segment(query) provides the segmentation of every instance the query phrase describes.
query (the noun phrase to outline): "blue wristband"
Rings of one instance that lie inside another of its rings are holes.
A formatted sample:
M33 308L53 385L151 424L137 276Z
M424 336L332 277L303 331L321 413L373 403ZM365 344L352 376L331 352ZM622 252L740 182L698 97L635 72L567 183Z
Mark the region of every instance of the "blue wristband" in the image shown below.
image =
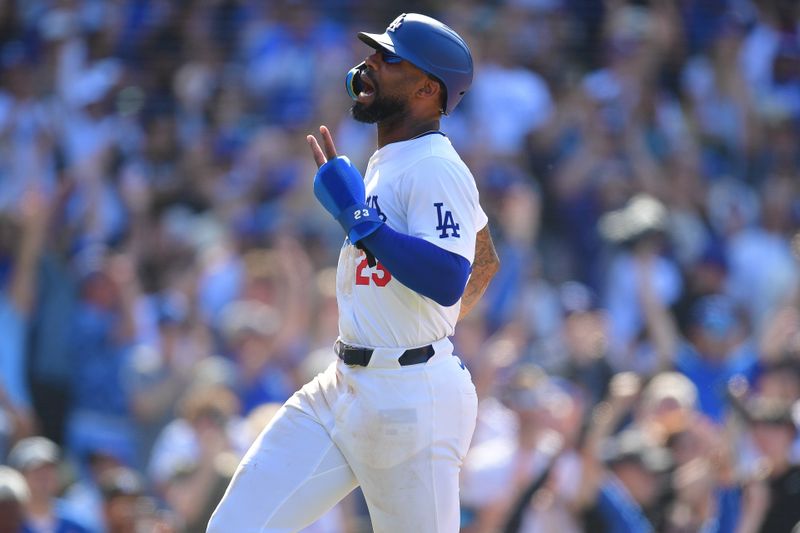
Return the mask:
M363 204L355 204L342 210L337 219L347 234L348 238L352 244L356 244L362 239L375 232L383 223L378 214L377 210L362 203Z

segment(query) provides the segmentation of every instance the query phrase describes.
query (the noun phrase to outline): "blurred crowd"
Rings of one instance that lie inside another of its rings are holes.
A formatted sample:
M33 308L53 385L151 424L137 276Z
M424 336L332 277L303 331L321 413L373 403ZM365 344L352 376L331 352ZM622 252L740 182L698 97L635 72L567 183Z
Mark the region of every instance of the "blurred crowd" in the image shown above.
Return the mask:
M478 427L461 473L464 533L792 532L800 518L800 4L793 0L419 0L375 2L353 0L4 0L0 10L0 533L201 532L243 452L290 394L332 361L337 328L334 266L343 235L309 190L315 167L304 138L320 124L331 125L339 150L363 168L375 147L374 128L350 120L343 75L369 53L354 33L381 30L400 12L419 11L443 19L465 37L477 62L473 87L442 127L475 175L502 265L479 307L458 325L454 341L476 384L480 400ZM306 531L320 533L370 532L364 501L356 492Z

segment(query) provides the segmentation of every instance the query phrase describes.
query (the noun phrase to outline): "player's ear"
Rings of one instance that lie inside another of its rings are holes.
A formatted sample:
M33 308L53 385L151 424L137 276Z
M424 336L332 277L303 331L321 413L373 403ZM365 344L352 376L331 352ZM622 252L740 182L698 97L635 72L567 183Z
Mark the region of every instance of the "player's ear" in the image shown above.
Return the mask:
M426 75L422 80L417 90L417 96L424 99L434 101L438 104L441 97L441 88L439 82Z

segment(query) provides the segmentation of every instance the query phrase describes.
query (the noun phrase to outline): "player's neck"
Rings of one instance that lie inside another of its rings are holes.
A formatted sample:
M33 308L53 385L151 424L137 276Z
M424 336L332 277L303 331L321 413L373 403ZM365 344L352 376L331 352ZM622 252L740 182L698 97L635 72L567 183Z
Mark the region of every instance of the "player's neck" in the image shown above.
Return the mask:
M439 130L439 118L422 120L407 116L402 116L394 120L389 119L378 123L378 148L382 148L387 144L409 140L428 132Z

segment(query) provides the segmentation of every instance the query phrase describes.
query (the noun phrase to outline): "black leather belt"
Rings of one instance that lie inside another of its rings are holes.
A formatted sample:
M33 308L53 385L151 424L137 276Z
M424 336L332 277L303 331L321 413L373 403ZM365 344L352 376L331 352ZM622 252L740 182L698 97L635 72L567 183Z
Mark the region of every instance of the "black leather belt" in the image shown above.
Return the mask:
M347 345L340 341L337 341L334 347L337 356L347 365L367 366L373 353L373 349L369 348L361 348ZM429 345L421 347L407 350L397 359L401 366L408 366L427 362L434 355L435 351L432 345Z

